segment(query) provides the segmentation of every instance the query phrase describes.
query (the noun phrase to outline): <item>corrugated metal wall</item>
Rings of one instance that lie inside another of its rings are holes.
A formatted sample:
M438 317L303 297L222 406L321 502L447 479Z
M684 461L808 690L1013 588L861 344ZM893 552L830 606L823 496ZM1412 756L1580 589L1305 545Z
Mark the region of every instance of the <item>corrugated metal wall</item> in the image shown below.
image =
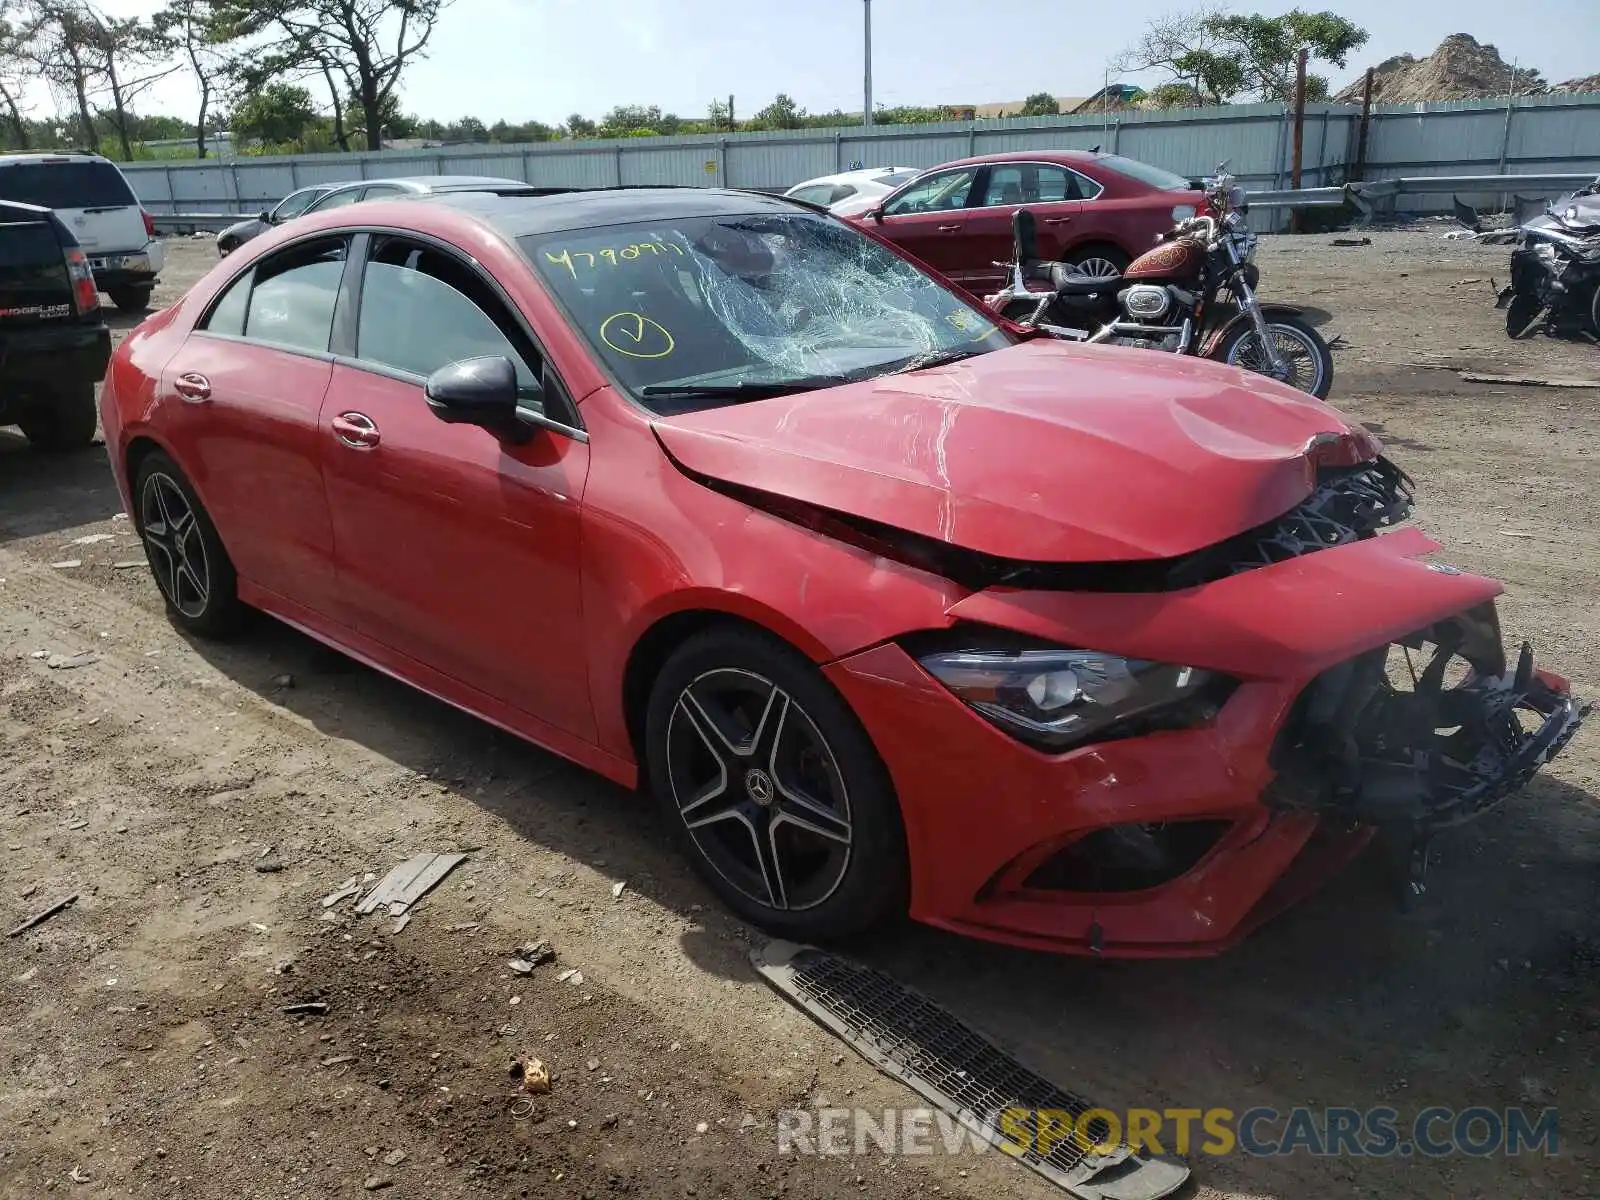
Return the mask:
M1432 176L1555 173L1600 173L1600 95L1519 97L1508 111L1506 101L1462 101L1427 104L1374 106L1369 139L1367 178ZM1451 196L1416 196L1405 198L1409 212L1449 211ZM1480 208L1501 203L1506 198L1494 195L1462 195L1463 200Z
M403 175L482 174L550 185L592 187L622 184L706 184L774 190L846 168L853 162L924 167L975 154L1031 150L1089 149L1098 146L1190 176L1206 173L1224 160L1248 188L1289 187L1291 119L1284 105L1266 104L1203 110L1182 110L841 130L819 130L518 146L474 146L418 151L239 159L225 163L135 163L123 168L151 212L260 211L293 189L310 183ZM1510 171L1600 171L1600 96L1525 98L1517 101L1508 127L1504 103L1485 101L1375 108L1369 140L1367 177L1498 172L1502 160ZM1355 150L1358 109L1314 104L1307 111L1302 184L1307 187L1340 182ZM1414 204L1449 207L1447 198L1414 198Z

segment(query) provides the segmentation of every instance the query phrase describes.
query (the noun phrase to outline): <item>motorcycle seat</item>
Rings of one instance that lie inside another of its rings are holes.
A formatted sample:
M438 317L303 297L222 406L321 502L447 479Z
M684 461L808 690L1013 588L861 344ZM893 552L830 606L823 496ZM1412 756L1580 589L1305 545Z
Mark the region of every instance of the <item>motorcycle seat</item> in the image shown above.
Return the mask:
M1075 266L1064 263L1051 263L1050 268L1050 282L1059 295L1080 296L1108 292L1114 293L1120 282L1120 276L1095 277L1082 274Z

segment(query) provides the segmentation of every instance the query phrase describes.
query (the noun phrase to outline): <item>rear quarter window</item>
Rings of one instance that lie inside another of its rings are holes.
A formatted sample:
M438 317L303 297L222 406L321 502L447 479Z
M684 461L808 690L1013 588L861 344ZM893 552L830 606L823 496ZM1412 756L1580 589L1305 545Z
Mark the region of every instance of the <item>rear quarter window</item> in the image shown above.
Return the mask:
M1182 176L1152 165L1117 155L1102 155L1094 160L1096 165L1160 190L1181 191L1191 190L1190 181Z
M84 161L0 164L0 199L29 203L53 209L77 209L99 207L124 207L136 205L138 201L122 174L109 162Z

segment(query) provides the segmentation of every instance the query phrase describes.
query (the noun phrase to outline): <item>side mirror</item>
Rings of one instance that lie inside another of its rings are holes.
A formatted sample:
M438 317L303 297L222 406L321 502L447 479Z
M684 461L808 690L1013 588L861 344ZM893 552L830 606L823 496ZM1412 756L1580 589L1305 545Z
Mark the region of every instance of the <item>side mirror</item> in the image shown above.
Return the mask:
M872 220L874 223L881 224L884 219L884 213L883 206L880 204L867 209L864 215Z
M1037 248L1036 219L1033 213L1026 209L1017 209L1012 216L1014 251L1017 263L1023 264L1038 260Z
M267 224L275 224L270 210L263 210L259 215L258 219Z
M425 385L426 402L437 417L448 423L474 424L501 435L521 440L531 435L531 427L520 419L519 410L526 408L536 415L543 412L538 398L525 399L521 396L515 368L509 359L502 355L459 360L440 368L431 375Z

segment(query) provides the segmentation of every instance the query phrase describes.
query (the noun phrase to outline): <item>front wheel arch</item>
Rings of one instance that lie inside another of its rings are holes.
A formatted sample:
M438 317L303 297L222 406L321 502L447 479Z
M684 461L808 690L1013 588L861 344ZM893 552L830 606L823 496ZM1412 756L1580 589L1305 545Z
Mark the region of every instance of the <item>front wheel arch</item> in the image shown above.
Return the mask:
M816 656L761 621L723 609L705 608L687 608L668 613L655 620L635 641L623 668L621 697L624 719L635 763L640 767L640 785L646 781L645 724L650 695L660 671L680 646L701 633L714 628L742 630L774 640L816 662Z

